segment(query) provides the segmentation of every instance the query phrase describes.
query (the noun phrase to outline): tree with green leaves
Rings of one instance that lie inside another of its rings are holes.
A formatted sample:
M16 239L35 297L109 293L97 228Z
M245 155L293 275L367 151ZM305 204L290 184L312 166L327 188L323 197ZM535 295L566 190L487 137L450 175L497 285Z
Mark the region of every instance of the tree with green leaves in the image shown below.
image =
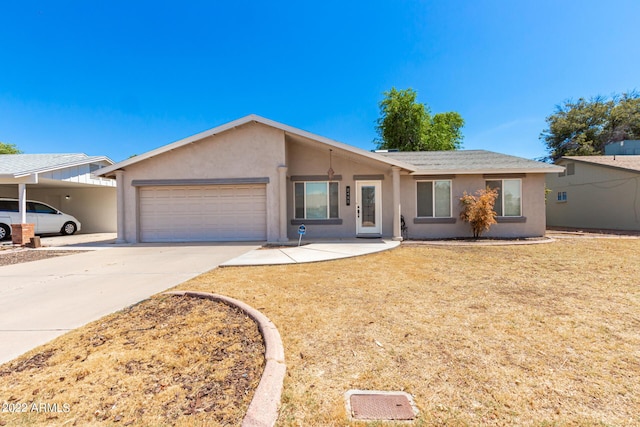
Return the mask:
M13 144L9 144L0 142L0 154L18 154L23 153Z
M556 112L545 119L549 127L541 133L540 137L546 145L549 153L549 159L554 161L565 155L599 155L604 154L604 146L610 143L626 140L640 139L640 94L634 91L620 95L614 95L610 98L599 96L588 99L580 98L576 101L568 100L562 105L556 107Z
M432 116L429 107L424 104L416 102L417 94L415 90L411 89L398 90L394 87L389 91L383 93L384 99L379 103L380 113L376 128L379 138L374 141L379 149L396 149L402 151L422 151L453 150L461 148L463 136L461 130L465 122L458 112L439 113Z

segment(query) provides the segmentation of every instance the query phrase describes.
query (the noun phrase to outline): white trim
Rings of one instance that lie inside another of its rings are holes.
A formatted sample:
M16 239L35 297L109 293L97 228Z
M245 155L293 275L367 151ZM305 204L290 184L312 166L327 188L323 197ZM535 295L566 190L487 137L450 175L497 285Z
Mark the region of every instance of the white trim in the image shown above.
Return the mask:
M559 203L566 203L568 198L567 193L566 191L558 191L557 194L557 200L555 200Z
M382 181L378 180L365 180L361 181L355 181L356 193L356 235L382 235L383 230L382 225L382 219L383 221L382 212L383 207L382 198ZM361 194L362 186L373 186L375 190L375 217L376 225L375 229L367 233L362 224L362 217L358 218L359 213L357 212L361 210Z

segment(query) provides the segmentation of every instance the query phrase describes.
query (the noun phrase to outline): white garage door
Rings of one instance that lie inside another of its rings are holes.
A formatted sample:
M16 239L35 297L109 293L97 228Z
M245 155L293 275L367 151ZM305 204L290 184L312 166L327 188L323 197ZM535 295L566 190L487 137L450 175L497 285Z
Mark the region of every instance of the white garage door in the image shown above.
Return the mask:
M245 185L170 186L140 187L140 218L141 240L145 242L266 240L266 185Z

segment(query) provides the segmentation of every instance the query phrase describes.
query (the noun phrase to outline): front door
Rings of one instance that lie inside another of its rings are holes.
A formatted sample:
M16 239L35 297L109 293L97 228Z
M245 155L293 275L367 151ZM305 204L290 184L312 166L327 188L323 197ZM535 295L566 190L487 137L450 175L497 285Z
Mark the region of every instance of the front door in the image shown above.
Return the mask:
M378 235L382 234L381 219L382 219L381 202L381 181L356 181L356 233L359 235Z

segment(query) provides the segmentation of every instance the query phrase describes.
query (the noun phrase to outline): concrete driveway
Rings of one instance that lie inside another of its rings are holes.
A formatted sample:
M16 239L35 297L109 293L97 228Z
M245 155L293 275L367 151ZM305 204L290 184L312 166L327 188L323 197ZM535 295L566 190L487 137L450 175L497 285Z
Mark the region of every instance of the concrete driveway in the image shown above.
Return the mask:
M129 246L103 247L87 252L26 263L0 267L0 364L8 361L35 347L69 331L101 317L136 303L156 293L166 290L259 246L257 243L222 244L175 244L167 245L153 244Z

